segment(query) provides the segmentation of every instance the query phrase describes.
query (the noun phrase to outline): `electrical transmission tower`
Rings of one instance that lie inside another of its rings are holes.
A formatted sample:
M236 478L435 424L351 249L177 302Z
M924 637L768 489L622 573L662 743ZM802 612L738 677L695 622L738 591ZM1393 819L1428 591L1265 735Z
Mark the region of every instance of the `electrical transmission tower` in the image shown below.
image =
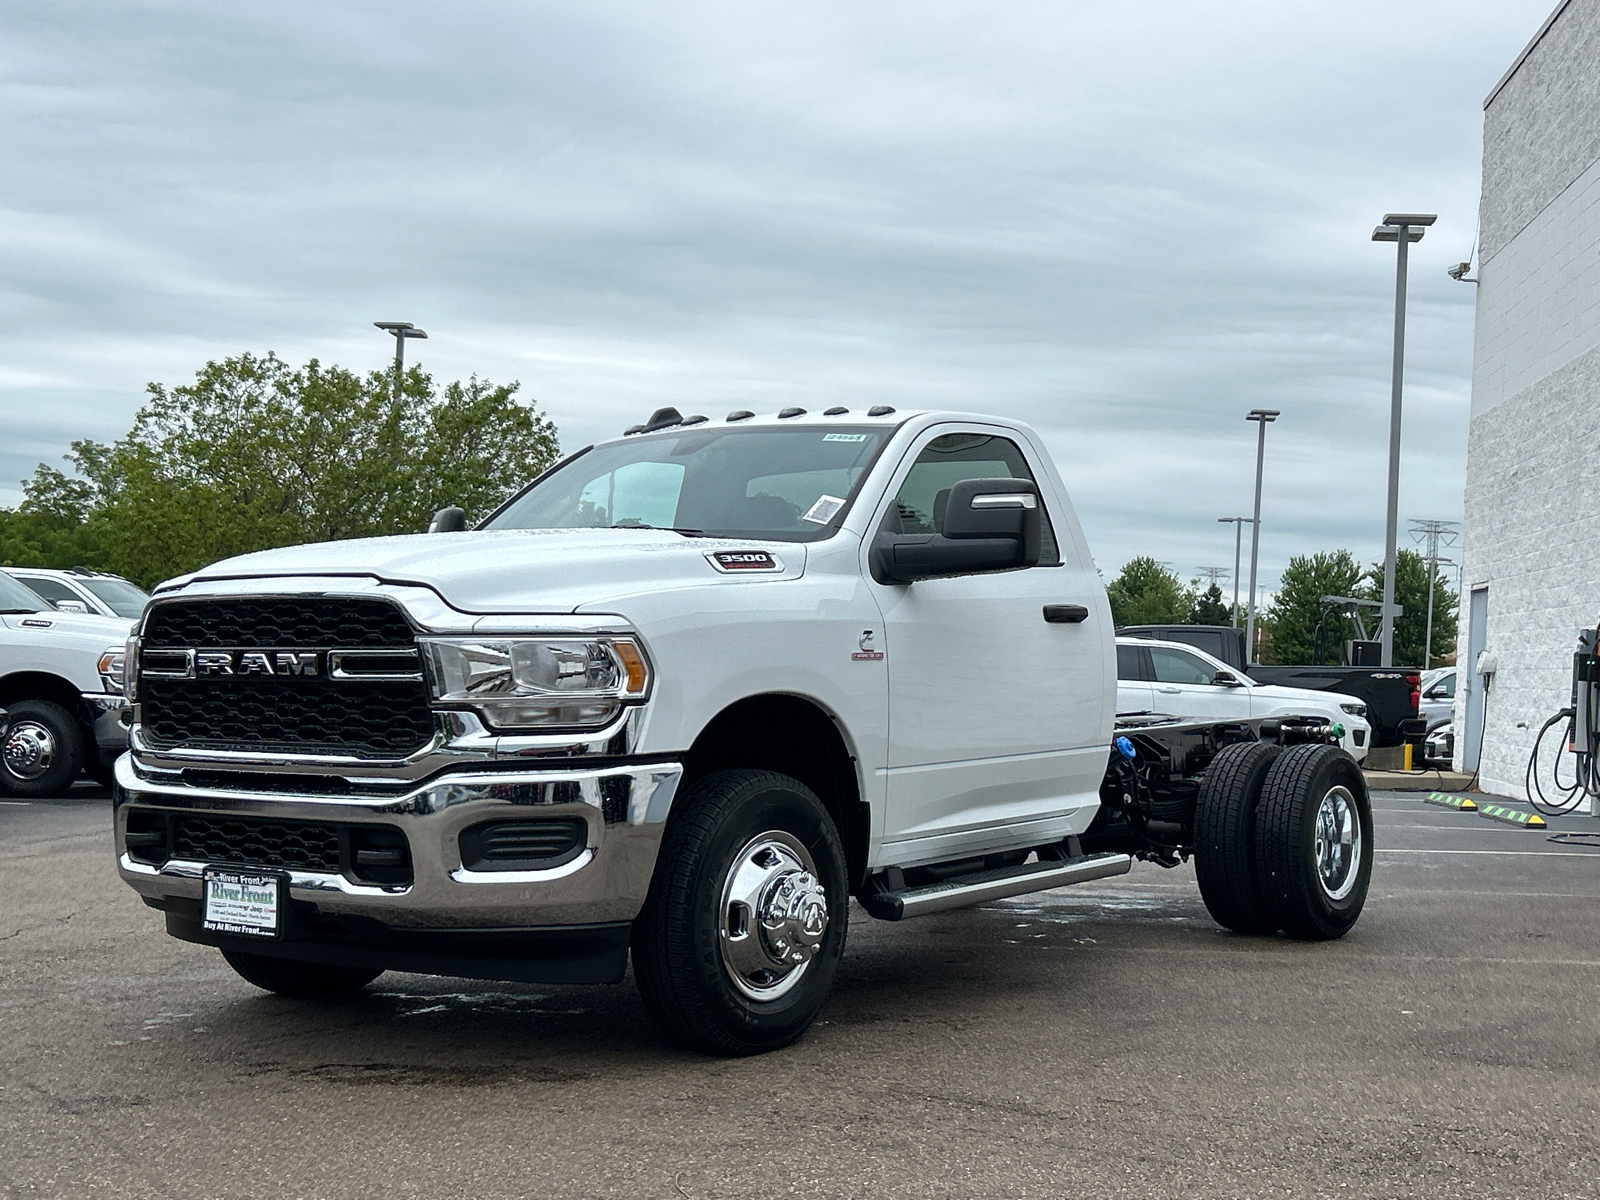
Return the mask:
M1431 667L1431 640L1433 617L1435 582L1438 567L1444 565L1454 565L1454 560L1440 555L1440 549L1454 546L1459 539L1459 522L1439 520L1424 520L1412 519L1410 530L1413 540L1424 547L1427 552L1421 557L1428 565L1428 596L1424 656L1424 671Z
M1208 589L1212 586L1218 586L1230 576L1230 569L1226 567L1208 566L1203 566L1198 568L1200 575L1204 576L1207 582Z

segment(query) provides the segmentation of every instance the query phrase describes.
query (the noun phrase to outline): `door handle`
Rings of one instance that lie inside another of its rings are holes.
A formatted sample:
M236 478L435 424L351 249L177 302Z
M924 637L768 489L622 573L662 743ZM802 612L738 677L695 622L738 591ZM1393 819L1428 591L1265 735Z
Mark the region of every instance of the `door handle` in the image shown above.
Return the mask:
M1090 612L1085 606L1070 604L1051 604L1043 606L1043 616L1045 621L1049 623L1080 623L1086 620Z
M1162 687L1157 689L1160 693L1167 694L1180 694L1181 690L1180 688L1173 686L1168 687Z

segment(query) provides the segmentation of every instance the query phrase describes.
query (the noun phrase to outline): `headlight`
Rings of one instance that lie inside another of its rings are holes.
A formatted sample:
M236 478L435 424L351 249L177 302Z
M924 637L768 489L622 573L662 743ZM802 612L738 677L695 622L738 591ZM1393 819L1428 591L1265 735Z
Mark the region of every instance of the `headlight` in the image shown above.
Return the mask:
M125 666L126 657L123 647L113 647L106 650L99 658L97 668L102 680L103 690L107 692L120 693L124 692Z
M434 701L441 705L473 708L493 729L597 728L610 722L626 702L645 699L650 685L649 667L638 645L627 638L420 638L418 644L425 661Z
M1367 712L1367 706L1362 702L1357 701L1355 702L1341 702L1340 707L1343 712L1354 716L1365 717Z
M137 700L137 690L139 670L139 653L140 639L136 636L130 636L123 650L123 694L128 701L133 702Z

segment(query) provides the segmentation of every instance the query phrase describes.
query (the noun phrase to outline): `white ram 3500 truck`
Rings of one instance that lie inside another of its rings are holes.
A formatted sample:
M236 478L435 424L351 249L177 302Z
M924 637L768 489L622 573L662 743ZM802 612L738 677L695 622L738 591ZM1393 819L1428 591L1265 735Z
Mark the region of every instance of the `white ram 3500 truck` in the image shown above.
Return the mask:
M5 572L0 570L0 704L10 710L9 726L0 742L0 796L51 797L67 791L85 768L101 784L111 784L114 762L127 746L128 705L124 696L124 645L133 622L123 619L63 612Z
M1357 920L1372 864L1371 818L1361 774L1322 721L1188 723L1146 714L1113 723L1117 685L1110 609L1063 484L1033 431L1007 419L880 408L708 419L665 409L623 437L565 458L471 531L447 508L426 535L293 547L229 560L159 587L129 645L130 753L118 762L114 828L120 873L180 938L216 946L247 981L286 995L326 996L359 989L385 969L540 982L616 982L630 959L647 1008L674 1037L710 1052L739 1054L781 1046L802 1035L824 1002L843 950L850 898L889 920L1126 872L1136 857L1171 865L1194 854L1205 902L1220 922L1241 931L1337 938Z

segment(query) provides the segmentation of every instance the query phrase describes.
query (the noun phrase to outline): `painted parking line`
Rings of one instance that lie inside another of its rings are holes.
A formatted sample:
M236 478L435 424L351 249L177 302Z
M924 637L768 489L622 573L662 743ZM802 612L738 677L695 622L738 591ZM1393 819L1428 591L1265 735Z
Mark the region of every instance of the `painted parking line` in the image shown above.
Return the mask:
M1556 856L1600 858L1600 849L1593 852L1575 851L1531 850L1438 849L1418 849L1377 847L1376 852L1380 854L1436 854L1514 856L1518 857L1533 856Z
M28 806L31 802L17 801L0 801L0 805L9 806Z

